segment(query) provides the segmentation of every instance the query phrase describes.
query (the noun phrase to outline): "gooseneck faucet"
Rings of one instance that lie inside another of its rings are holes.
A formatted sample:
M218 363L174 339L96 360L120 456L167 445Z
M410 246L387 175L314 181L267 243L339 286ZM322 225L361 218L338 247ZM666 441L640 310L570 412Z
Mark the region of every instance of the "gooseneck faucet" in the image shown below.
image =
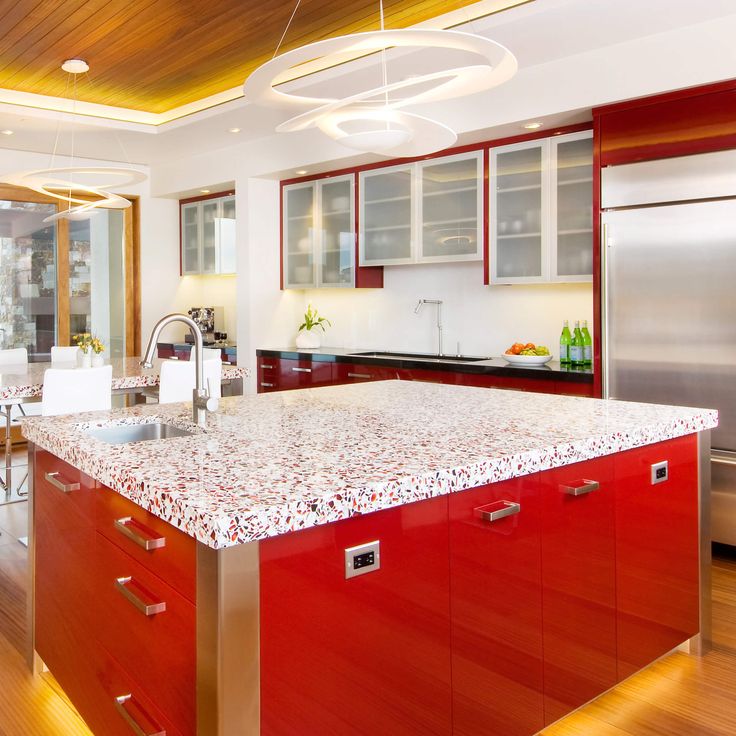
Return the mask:
M419 300L413 312L417 315L424 304L433 304L437 305L437 319L438 341L438 349L437 353L438 357L443 357L442 318L442 307L443 301L434 299L419 299Z
M203 362L204 358L202 334L196 323L186 315L174 313L166 316L159 320L153 328L141 366L152 369L154 356L161 331L170 324L174 322L182 322L188 327L194 339L195 379L195 387L193 391L192 421L201 426L206 426L206 412L217 410L218 402L216 398L210 396L208 390L204 388L204 369Z

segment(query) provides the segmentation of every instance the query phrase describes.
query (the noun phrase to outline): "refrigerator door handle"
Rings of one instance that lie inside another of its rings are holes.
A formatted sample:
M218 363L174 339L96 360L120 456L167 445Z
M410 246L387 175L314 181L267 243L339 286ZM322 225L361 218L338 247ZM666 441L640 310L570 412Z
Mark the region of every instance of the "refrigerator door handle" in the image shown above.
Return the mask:
M602 358L601 362L602 374L602 395L604 399L610 398L609 374L609 335L608 322L609 314L608 291L608 267L609 235L609 226L605 219L605 214L601 213L601 220L601 333Z

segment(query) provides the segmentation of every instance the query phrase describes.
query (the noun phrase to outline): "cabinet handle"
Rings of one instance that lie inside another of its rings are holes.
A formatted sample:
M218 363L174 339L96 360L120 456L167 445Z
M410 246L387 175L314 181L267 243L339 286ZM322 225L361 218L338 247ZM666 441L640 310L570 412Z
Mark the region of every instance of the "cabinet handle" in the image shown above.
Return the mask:
M45 480L49 482L53 486L62 492L67 493L80 490L80 484L77 482L65 482L62 480L59 472L51 472L49 473L45 473Z
M518 514L521 510L520 503L502 500L479 507L475 508L475 515L485 521L489 522L493 522L512 515Z
M579 479L566 484L560 484L559 490L564 493L573 496L580 496L595 491L599 490L600 486L599 482L585 479Z
M260 383L261 387L267 387L269 388L274 387L274 384L272 383L262 382Z
M292 367L291 371L296 372L311 373L312 369L310 368Z
M165 612L166 610L166 602L162 601L148 604L131 590L130 586L135 584L130 575L126 577L116 578L115 585L117 589L131 604L145 615L150 616Z
M357 378L361 378L368 379L372 378L372 374L355 373L349 372L347 377Z
M133 732L138 736L166 736L166 730L159 727L151 722L153 726L152 730L145 729L135 719L126 706L127 703L132 703L132 694L129 693L115 698L115 705L116 709Z
M154 532L130 517L125 517L115 520L114 525L119 532L147 551L158 549L166 546L166 538L162 536L155 536ZM134 530L134 526L143 531L147 532L150 536L146 536Z
M266 369L273 369L275 365L271 365L263 363L261 364L261 368Z

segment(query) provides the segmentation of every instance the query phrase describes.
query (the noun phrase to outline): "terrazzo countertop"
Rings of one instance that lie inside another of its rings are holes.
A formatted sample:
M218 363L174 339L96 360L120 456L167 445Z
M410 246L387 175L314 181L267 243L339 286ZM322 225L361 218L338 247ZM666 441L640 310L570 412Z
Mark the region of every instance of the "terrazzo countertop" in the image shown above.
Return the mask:
M222 399L219 412L208 416L208 427L192 436L114 446L88 436L86 429L119 423L165 421L192 428L188 404L154 405L62 417L32 418L22 422L25 437L209 546L216 549L260 539L580 461L716 427L717 411L406 381L381 381Z

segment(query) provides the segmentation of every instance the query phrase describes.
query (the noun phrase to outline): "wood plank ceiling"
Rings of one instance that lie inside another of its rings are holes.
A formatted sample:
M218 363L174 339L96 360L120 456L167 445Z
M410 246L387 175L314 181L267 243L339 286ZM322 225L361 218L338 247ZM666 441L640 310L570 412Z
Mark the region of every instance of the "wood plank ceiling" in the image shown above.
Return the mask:
M0 0L0 88L69 98L68 77L59 67L66 58L82 58L90 64L90 74L79 79L76 95L79 100L159 113L241 85L248 74L260 64L271 58L297 2L293 0L49 0ZM281 48L282 52L325 37L379 28L378 0L302 0ZM384 0L386 28L405 27L472 4L475 0Z

